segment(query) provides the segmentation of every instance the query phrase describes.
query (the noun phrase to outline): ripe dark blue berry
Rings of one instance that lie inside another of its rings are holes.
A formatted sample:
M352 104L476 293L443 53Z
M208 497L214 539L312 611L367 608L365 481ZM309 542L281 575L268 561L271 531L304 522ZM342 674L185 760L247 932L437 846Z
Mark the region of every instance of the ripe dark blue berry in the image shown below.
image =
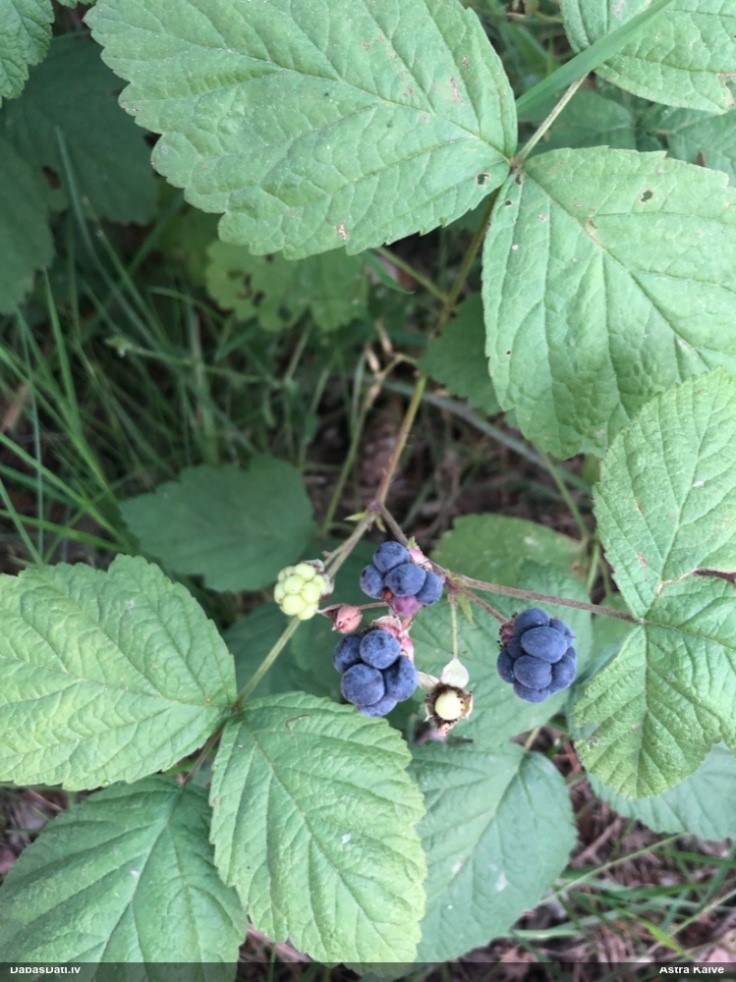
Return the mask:
M373 564L381 573L385 573L399 565L410 562L410 555L407 549L397 541L389 540L381 545L376 551L373 558Z
M530 628L546 626L549 624L549 616L542 610L538 608L529 608L518 615L513 623L513 634L517 639L524 632Z
M360 589L367 595L375 599L381 599L384 587L383 576L381 572L373 565L369 565L364 568L360 578Z
M540 608L529 608L502 629L502 637L505 641L497 662L497 670L503 681L511 683L517 696L529 702L537 703L569 686L574 680L577 664L576 654L572 644L574 636L569 627L558 618L551 618Z
M431 571L427 571L426 578L424 584L416 595L417 599L424 605L428 606L434 604L441 598L444 587L444 579Z
M503 648L500 653L497 662L497 667L498 673L504 682L513 683L515 680L513 669L514 661L506 648Z
M551 627L536 627L528 629L520 636L520 644L525 653L548 663L554 663L560 660L566 652L570 644L570 639L563 634Z
M401 655L394 664L383 671L386 695L398 701L403 701L411 697L418 685L417 671L411 660L406 655Z
M347 635L341 639L334 652L333 659L333 663L337 671L341 673L356 664L360 661L360 647L362 638L361 634L356 633Z
M406 563L396 567L387 573L384 579L385 584L395 596L400 597L417 596L425 584L427 574L425 570L413 563Z
M551 666L552 689L556 692L568 687L574 679L576 672L576 652L572 647L560 661Z
M401 652L400 643L394 635L382 629L373 629L365 633L360 644L360 657L363 662L379 670L386 669L397 660Z
M371 705L358 707L363 714L370 716L385 716L394 709L397 704L397 700L391 697L387 694L377 702Z
M529 655L522 655L514 662L513 673L516 681L531 689L543 689L549 687L552 679L551 666L547 663Z
M385 685L383 677L379 670L363 663L359 663L346 670L342 677L341 686L342 693L347 701L361 707L370 706L376 703L385 696Z

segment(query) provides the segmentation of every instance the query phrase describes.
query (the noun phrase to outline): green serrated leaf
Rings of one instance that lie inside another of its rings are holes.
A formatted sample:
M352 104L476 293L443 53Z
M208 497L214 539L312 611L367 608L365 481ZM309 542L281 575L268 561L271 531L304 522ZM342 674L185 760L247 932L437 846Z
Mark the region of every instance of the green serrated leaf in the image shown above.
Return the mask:
M493 755L470 746L434 745L415 747L412 771L425 797L427 812L419 827L428 860L427 905L418 957L423 962L445 962L504 934L524 911L534 906L565 866L576 837L569 797L561 775L547 759L511 744Z
M600 536L625 602L644 623L628 636L615 660L591 680L574 710L577 723L594 725L594 730L578 747L585 765L613 790L630 798L658 794L682 781L697 768L710 747L721 739L736 747L736 721L732 713L736 694L736 615L732 585L716 575L733 573L736 565L736 382L721 370L692 380L650 402L613 444L604 462L595 504Z
M245 247L215 241L208 250L209 261L206 273L208 291L221 307L233 310L241 321L257 319L265 330L275 331L292 326L308 310L316 325L324 331L334 331L359 316L364 307L365 293L362 261L339 251L290 262L280 256L252 256Z
M219 228L223 240L246 245L256 255L283 251L287 258L297 258L344 246L350 254L453 221L504 181L516 142L515 108L509 83L476 15L455 0L406 0L401 5L358 2L346 19L343 0L295 5L288 0L248 5L247 11L218 1L100 0L87 19L112 70L132 83L120 100L144 127L163 134L154 154L154 164L174 186L186 187L188 199L203 210L225 212Z
M10 141L29 164L51 170L63 180L64 172L60 141L68 153L72 174L83 201L88 201L97 216L119 221L146 222L152 217L156 198L156 183L149 161L149 153L144 136L120 109L115 95L120 83L101 60L99 48L83 36L69 34L54 39L43 63L33 70L22 97L7 104L0 116L0 135Z
M17 153L12 145L0 136L0 257L0 313L10 313L30 289L36 272L50 264L53 254L53 244L48 225L48 212L45 187L41 179Z
M165 578L161 571L140 558L119 556L105 573L83 565L63 565L28 570L17 577L0 577L0 676L0 779L21 784L61 784L71 790L134 780L172 765L202 744L222 719L235 695L233 662L217 631L188 592Z
M288 463L261 454L253 458L247 471L232 467L197 466L183 470L178 480L159 485L154 492L126 500L120 506L124 520L139 541L143 550L160 560L173 572L186 575L202 575L208 588L224 591L255 590L270 584L282 568L298 559L312 532L312 508L298 471Z
M364 717L351 706L339 706L327 700L294 692L253 702L225 728L214 766L211 799L214 812L212 830L216 864L226 882L236 887L255 926L276 941L288 937L298 948L323 961L386 962L411 961L415 955L424 903L423 883L426 866L416 825L423 813L421 794L405 772L411 756L400 736L383 721Z
M660 795L638 800L628 799L608 789L594 774L587 775L594 793L621 815L639 821L654 831L664 833L682 833L715 840L736 837L736 757L722 746L715 746L708 754L698 770L674 788Z
M28 67L39 63L45 55L51 38L51 25L53 14L50 0L0 0L0 22L2 29L0 36L0 106L3 98L13 98L19 95L28 77Z
M489 375L485 353L485 337L481 296L476 294L461 304L455 316L448 324L442 334L430 340L425 354L420 360L419 367L446 386L452 395L465 399L491 416L500 411Z
M675 0L653 22L648 30L640 32L618 52L597 68L597 74L624 89L656 102L714 112L725 111L734 104L726 83L736 72L736 2L732 0ZM582 0L562 0L562 12L566 33L576 52L585 49L652 5L653 0L597 0L596 4Z
M218 979L229 981L246 928L245 914L235 891L223 884L217 874L208 837L210 813L204 790L190 785L184 788L167 778L155 775L130 786L116 786L91 796L53 820L13 866L0 891L3 917L0 921L0 951L14 962L146 963L147 978L164 978L156 963L170 963L223 963Z
M665 138L671 155L679 159L702 166L723 171L728 175L732 184L736 183L736 110L720 115L692 110L655 107L644 116L642 123L647 130Z
M619 431L652 395L720 364L736 373L736 322L733 317L732 269L736 267L736 194L722 174L666 159L661 155L597 148L553 151L529 160L525 171L501 188L485 243L483 295L491 373L501 407L514 409L519 427L531 441L562 458L581 451L601 454Z

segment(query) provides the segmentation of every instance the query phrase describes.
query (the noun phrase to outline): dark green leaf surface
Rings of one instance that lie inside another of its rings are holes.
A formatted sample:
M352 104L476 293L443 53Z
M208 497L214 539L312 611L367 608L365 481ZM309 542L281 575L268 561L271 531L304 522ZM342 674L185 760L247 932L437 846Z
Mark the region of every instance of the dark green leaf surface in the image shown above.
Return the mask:
M571 806L564 781L552 764L540 755L525 753L522 748L511 744L491 754L472 746L434 744L415 748L415 759L411 770L425 796L427 813L418 826L428 858L427 905L418 957L423 962L448 961L505 933L523 912L535 906L565 866L576 837Z
M233 661L212 623L184 587L169 582L159 569L138 558L119 556L105 573L80 564L31 569L16 577L0 577L0 677L0 779L21 784L61 784L72 790L138 779L157 770L168 768L201 745L217 726L235 695Z
M453 396L465 399L489 415L500 412L489 375L485 353L485 334L481 296L476 294L462 303L458 309L456 315L446 326L442 334L430 340L425 354L420 361L420 368L445 385Z
M46 200L46 190L40 175L36 174L17 153L12 145L0 136L0 257L0 313L10 313L24 297L31 287L35 273L50 264L53 254L53 245L48 225L48 210Z
M101 0L86 18L112 70L130 82L121 103L147 128L163 135L154 154L154 164L173 185L187 188L188 201L207 211L225 212L219 228L223 240L246 245L256 255L281 251L289 258L299 258L342 246L352 253L450 222L473 207L504 180L516 142L515 102L508 81L476 15L455 0L406 0L379 4L366 0L351 4L348 17L343 0L225 4L215 0Z
M152 963L147 970L157 977L155 963L235 963L246 928L246 917L235 891L221 883L213 863L213 850L208 840L210 813L204 790L190 785L184 788L165 777L155 775L130 786L116 786L93 795L52 821L15 863L1 888L0 950L8 961L31 963Z
M312 508L298 471L288 463L264 455L253 458L247 470L203 465L185 469L176 481L159 485L154 492L126 500L120 506L125 522L138 539L143 550L158 559L169 569L179 574L202 575L208 588L224 591L255 590L272 583L282 568L298 559L312 532Z
M225 880L236 887L255 926L276 941L286 937L317 960L383 963L414 960L423 910L426 865L416 825L423 813L421 795L405 770L411 758L402 737L383 720L366 718L353 708L304 694L292 693L250 702L242 714L227 725L215 760L211 797L213 809L212 837L217 866Z
M736 373L736 326L732 269L736 268L736 193L723 174L665 159L661 154L597 148L552 151L529 160L524 171L500 190L485 245L483 295L491 373L501 407L514 410L520 429L537 445L562 458L581 451L600 453L652 395L720 364Z
M120 82L101 61L99 48L82 35L66 35L54 39L43 63L33 70L21 98L7 104L0 116L0 134L13 143L23 159L36 168L47 167L64 183L66 176L60 146L61 141L68 155L72 178L83 202L88 202L97 216L119 221L144 223L152 217L156 198L156 185L144 136L120 108L116 97Z

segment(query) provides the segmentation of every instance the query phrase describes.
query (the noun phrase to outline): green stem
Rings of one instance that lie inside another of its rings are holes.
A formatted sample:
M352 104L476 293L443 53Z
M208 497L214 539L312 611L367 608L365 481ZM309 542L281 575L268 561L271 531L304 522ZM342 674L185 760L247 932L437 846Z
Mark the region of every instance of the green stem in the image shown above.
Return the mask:
M274 663L281 652L294 634L301 623L299 618L292 618L280 636L254 673L238 694L232 709L233 713L237 713L248 698L255 690L260 682Z
M447 302L447 295L427 277L405 260L387 248L382 247L375 250L382 257L402 271L436 298L440 300L443 304Z
M586 76L582 76L570 85L564 94L514 159L515 166L520 166L529 155L532 150L548 131L568 104L585 80Z
M636 624L642 623L630 613L603 606L543 593L510 587L504 585L487 582L450 571L445 571L448 582L457 588L470 587L484 592L526 600L561 605L587 611L598 615L620 619Z
M588 540L590 534L584 519L567 486L560 476L557 467L547 453L541 451L540 455L571 514L578 528L581 538L584 542Z

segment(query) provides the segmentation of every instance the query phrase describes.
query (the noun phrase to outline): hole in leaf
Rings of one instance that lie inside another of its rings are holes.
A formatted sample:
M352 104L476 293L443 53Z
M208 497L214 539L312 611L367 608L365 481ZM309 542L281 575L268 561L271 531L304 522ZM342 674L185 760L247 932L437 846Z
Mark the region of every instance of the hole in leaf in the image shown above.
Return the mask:
M642 202L646 202L650 200L654 196L654 192L648 189L642 193L640 199Z
M485 184L489 177L489 173L479 173L476 178L477 184L481 186Z

